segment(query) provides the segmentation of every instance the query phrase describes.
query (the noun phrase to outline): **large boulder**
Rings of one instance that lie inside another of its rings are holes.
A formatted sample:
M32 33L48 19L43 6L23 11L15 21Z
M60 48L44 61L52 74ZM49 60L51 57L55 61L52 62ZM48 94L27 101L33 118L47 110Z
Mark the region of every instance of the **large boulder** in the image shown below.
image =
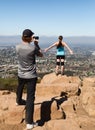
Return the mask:
M81 84L81 79L80 81L79 77L71 77L73 76L67 77L66 75L62 76L61 75L57 76L53 73L49 74L48 74L44 76L40 84L37 85L37 92L36 90L37 95L41 95L39 96L43 95L43 96L47 95L58 96L62 94L63 93L69 95L67 96L72 96L77 94L79 90L79 88Z
M79 77L77 76L68 76L64 75L62 76L60 75L56 76L55 73L52 73L45 75L41 81L41 84L54 84L59 83L57 84L66 83L76 83L80 85L81 83L81 81Z
M82 91L81 98L82 105L85 110L90 116L94 116L95 118L95 78L84 78L83 83Z

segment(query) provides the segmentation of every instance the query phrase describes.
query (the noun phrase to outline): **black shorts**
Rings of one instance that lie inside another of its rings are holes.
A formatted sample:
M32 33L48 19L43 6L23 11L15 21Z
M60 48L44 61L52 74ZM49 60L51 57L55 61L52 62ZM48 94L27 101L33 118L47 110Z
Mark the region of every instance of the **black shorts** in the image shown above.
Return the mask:
M65 59L65 55L58 55L57 54L56 59Z
M56 58L56 60L58 59L60 61L56 61L56 63L56 65L61 66L59 65L64 66L65 55L57 55ZM62 62L62 60L63 60L63 61Z

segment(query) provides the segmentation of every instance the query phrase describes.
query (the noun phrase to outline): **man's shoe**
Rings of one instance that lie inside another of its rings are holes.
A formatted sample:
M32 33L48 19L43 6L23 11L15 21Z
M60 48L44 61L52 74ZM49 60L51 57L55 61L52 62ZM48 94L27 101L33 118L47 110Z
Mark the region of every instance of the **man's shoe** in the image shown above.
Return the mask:
M58 76L59 72L55 71L57 72L55 72L56 76Z
M31 124L27 124L26 126L26 130L32 130L33 128L38 126L38 123L34 122Z
M34 125L32 124L27 124L26 126L26 130L32 130L34 127Z

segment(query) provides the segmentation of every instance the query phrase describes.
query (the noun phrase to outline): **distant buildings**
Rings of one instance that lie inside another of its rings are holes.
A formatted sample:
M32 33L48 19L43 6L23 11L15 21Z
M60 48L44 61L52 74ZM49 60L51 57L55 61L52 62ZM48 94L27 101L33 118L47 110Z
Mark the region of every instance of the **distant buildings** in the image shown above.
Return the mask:
M65 70L65 74L69 75L86 76L95 76L95 54L94 56L92 52L93 48L93 47L89 49L90 48L79 46L81 47L75 47L73 48L74 54L75 55L71 55L66 52ZM0 48L0 78L15 77L17 76L17 67L18 69L17 61L18 63L17 58L14 45L13 47L7 46L9 47L4 48ZM44 57L42 58L37 57L36 61L37 65L37 71L40 75L42 72L42 74L54 72L55 70L56 61L55 50L52 50L44 54Z

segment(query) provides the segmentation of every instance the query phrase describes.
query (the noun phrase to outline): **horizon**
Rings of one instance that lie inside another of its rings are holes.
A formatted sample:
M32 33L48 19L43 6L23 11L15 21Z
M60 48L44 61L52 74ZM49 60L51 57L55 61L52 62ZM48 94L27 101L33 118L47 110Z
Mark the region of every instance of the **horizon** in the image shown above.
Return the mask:
M78 44L76 45L81 44L85 44L86 45L91 44L95 44L95 36L72 36L68 37L63 37L63 41L64 41L68 44L73 44L71 45L76 44ZM21 43L22 41L22 39L20 35L17 35L13 36L0 36L0 45L5 45L3 44L7 45L11 45L9 44L14 45ZM41 45L45 45L43 44L48 45L46 44L50 45L57 41L58 40L58 36L40 36L39 43Z

